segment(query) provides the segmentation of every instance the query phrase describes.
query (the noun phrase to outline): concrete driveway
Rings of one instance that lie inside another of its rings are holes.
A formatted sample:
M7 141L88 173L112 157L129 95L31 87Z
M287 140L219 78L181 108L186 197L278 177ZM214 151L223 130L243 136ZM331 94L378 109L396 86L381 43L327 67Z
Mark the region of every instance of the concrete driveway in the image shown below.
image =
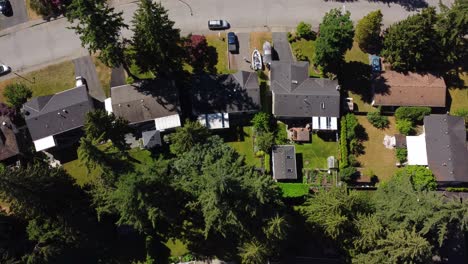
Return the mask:
M73 60L75 67L75 76L81 76L85 78L87 83L90 95L97 100L103 102L106 98L105 94L98 78L95 66L90 56L85 56L77 59Z
M249 61L251 61L250 46L250 33L236 33L238 41L238 47L239 49L237 54L233 54L229 52L228 51L228 55L230 70L236 70L251 71L250 67L250 63L247 62L243 59L245 58Z
M273 32L272 34L273 48L272 56L273 60L278 60L282 62L292 62L295 60L294 59L290 45L287 39L287 33L285 32Z
M25 2L25 0L10 0L13 12L12 16L8 17L2 14L0 14L0 30L20 24L28 21L28 17Z

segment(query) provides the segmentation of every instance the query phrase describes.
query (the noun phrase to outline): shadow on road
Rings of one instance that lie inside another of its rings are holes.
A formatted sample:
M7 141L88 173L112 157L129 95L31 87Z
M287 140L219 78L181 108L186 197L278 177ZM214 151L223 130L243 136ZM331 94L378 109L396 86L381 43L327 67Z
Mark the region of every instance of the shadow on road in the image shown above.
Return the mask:
M427 1L423 0L366 0L369 2L380 2L384 3L388 5L393 4L397 4L402 6L405 10L410 11L415 11L415 10L428 7ZM342 3L349 2L357 2L360 0L332 0L330 1L339 2L344 2ZM328 2L328 0L323 1Z

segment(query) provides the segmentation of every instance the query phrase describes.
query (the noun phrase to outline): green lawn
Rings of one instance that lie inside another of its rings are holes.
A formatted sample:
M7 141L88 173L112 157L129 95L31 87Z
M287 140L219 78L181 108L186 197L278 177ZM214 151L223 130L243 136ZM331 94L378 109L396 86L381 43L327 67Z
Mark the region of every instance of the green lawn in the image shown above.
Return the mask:
M95 65L98 78L104 91L106 96L109 97L110 95L110 82L112 69L103 64L96 56L92 56L92 59Z
M230 73L229 69L228 68L228 56L227 51L226 34L222 32L220 37L218 34L214 34L206 35L206 38L209 46L215 48L217 55L217 62L215 67L216 67L218 73L221 74Z
M77 159L63 164L63 168L74 178L80 186L85 185L83 184L89 183L96 179L100 173L98 169L91 170L89 173L84 165L82 165L80 161ZM153 162L153 158L151 157L151 153L147 150L143 150L136 148L129 151L130 155L133 159L130 163L134 166L134 170L139 170L143 169Z
M280 188L282 191L282 196L286 198L293 198L302 197L308 194L309 192L309 187L307 184L301 183L277 183L277 184Z
M166 245L170 250L170 252L171 256L176 257L181 257L188 253L190 253L189 252L185 244L181 241L177 239L170 239L165 243Z
M452 85L448 84L450 97L451 101L449 111L452 113L457 110L462 109L467 109L468 111L468 72L464 72L466 73L461 73L460 72L459 77L462 82L457 85Z
M321 77L321 73L315 71L312 62L315 56L315 41L309 40L301 39L296 41L291 44L291 47L294 53L295 50L301 50L303 55L305 55L310 63L309 70L309 75L312 77Z
M302 154L303 167L308 169L323 168L327 168L327 157L332 156L338 157L338 143L334 141L325 141L318 136L317 134L313 134L311 143L301 144L295 144L296 152L298 154Z
M234 137L232 140L234 141L227 142L227 144L234 148L237 152L245 157L245 160L247 164L257 167L261 167L261 159L256 157L254 152L253 145L253 140L252 136L253 132L251 126L247 126L242 128L243 135L237 135L237 141ZM233 129L232 127L231 130Z
M353 44L353 47L345 53L345 60L346 62L355 61L361 62L365 64L369 64L369 59L368 54L364 53L359 47L356 41Z
M29 73L21 74L23 78L17 77L4 81L0 83L0 101L4 101L3 91L6 86L11 83L23 83L33 90L33 97L54 94L61 91L73 88L75 87L75 78L74 65L70 60L62 63L52 65Z

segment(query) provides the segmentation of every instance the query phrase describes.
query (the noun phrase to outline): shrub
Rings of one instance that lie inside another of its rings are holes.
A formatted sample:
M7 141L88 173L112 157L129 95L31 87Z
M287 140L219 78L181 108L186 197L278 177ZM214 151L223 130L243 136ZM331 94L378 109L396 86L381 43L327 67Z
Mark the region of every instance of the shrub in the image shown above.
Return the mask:
M451 192L468 192L468 188L464 187L448 187L444 190L446 191Z
M433 174L431 170L425 167L421 166L406 166L406 167L399 169L395 175L397 177L405 177L410 178L411 182L413 186L416 190L436 190L437 184Z
M401 163L404 163L407 159L407 149L405 148L396 148L396 156L397 160Z
M271 132L263 132L265 133L261 133L256 137L255 141L256 145L260 151L267 152L269 152L271 148L274 144L275 140L274 134Z
M377 128L382 129L388 127L389 123L388 117L384 116L383 117L379 111L375 111L377 112L370 112L367 114L367 118L372 125Z
M343 116L341 120L340 137L340 151L341 159L339 167L344 168L349 166L348 159L348 155L349 155L348 151L347 140L347 127L346 116Z
M350 165L351 166L355 167L359 167L361 165L359 161L357 160L355 155L349 155L348 157L348 161Z
M297 48L296 47L293 51L294 55L295 56L297 61L308 61L308 57L303 54L301 49Z
M346 167L340 170L340 176L341 180L347 183L349 183L353 181L355 176L357 172L356 168L352 167Z
M468 109L459 109L455 111L454 111L453 115L463 117L465 121L465 125L468 125Z
M297 26L296 31L297 37L299 38L303 38L307 40L309 40L313 39L314 35L311 24L301 21Z
M276 144L278 145L285 144L288 142L286 127L283 123L278 123L276 129L275 145Z
M270 159L270 155L266 153L264 157L264 161L265 173L269 174L271 170Z
M202 71L208 64L207 58L209 51L208 44L205 36L201 35L191 35L189 39L185 42L185 47L187 51L188 59L189 64L193 67L195 71Z
M291 43L295 41L296 39L294 35L290 32L287 33L288 42Z
M396 126L399 132L404 135L409 135L414 133L414 129L413 124L410 120L404 119L399 119L401 120L397 120Z
M19 109L23 104L27 102L28 99L32 97L32 90L30 89L25 85L21 83L16 83L12 84L9 84L6 86L3 94L7 101L9 105L17 109Z
M430 107L399 107L395 112L395 116L398 120L405 119L409 120L414 123L423 121L424 116L428 115L432 112Z
M307 184L301 183L277 183L281 189L282 191L282 196L285 198L293 198L302 197L308 194L309 192L309 187Z
M350 113L345 116L346 120L347 139L349 141L358 137L357 133L357 129L359 125L358 121L354 114L350 114Z
M252 118L251 122L255 130L260 133L263 132L269 132L271 129L271 118L270 114L263 112L259 112Z

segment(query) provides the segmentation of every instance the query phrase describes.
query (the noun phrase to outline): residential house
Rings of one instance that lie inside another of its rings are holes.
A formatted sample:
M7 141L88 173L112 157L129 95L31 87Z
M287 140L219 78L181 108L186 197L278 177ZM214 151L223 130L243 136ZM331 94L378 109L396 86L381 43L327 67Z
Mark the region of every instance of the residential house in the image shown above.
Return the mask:
M446 103L446 85L442 77L438 77L431 74L406 73L406 74L393 71L385 71L378 77L373 80L372 84L374 92L374 97L372 103L373 106L416 106L439 107L445 107Z
M337 80L332 80L320 78L309 78L309 63L301 61L291 63L274 61L271 65L271 87L273 104L272 109L274 116L280 119L301 119L306 118L311 120L313 130L337 130L340 113L340 99L339 86Z
M132 127L136 128L138 136L143 139L144 146L152 146L161 144L161 140L153 137L161 137L159 132L173 129L181 126L180 107L177 88L173 81L163 80L156 80L145 82L119 86L111 88L111 97L105 100L105 107L107 111L125 119L129 122ZM145 132L149 133L143 134Z
M273 180L297 180L297 172L295 146L293 145L278 145L273 147L272 151L273 175Z
M211 129L216 129L229 128L230 118L233 115L255 112L260 109L260 89L256 72L239 71L233 74L213 75L204 74L195 76L193 81L192 94L192 112L203 125Z
M466 132L464 118L443 114L445 115L432 115L424 117L424 133L419 136L408 136L406 141L408 152L408 165L421 165L428 166L433 173L439 185L451 185L468 184L468 151L466 139Z
M21 153L17 138L18 131L15 126L12 122L9 117L5 116L0 116L0 162L10 163Z
M56 148L68 146L78 141L82 134L82 126L84 125L86 113L94 109L93 101L89 95L86 85L80 85L80 86L51 95L36 97L25 103L22 110L28 128L35 147L36 151L46 150L52 148Z

